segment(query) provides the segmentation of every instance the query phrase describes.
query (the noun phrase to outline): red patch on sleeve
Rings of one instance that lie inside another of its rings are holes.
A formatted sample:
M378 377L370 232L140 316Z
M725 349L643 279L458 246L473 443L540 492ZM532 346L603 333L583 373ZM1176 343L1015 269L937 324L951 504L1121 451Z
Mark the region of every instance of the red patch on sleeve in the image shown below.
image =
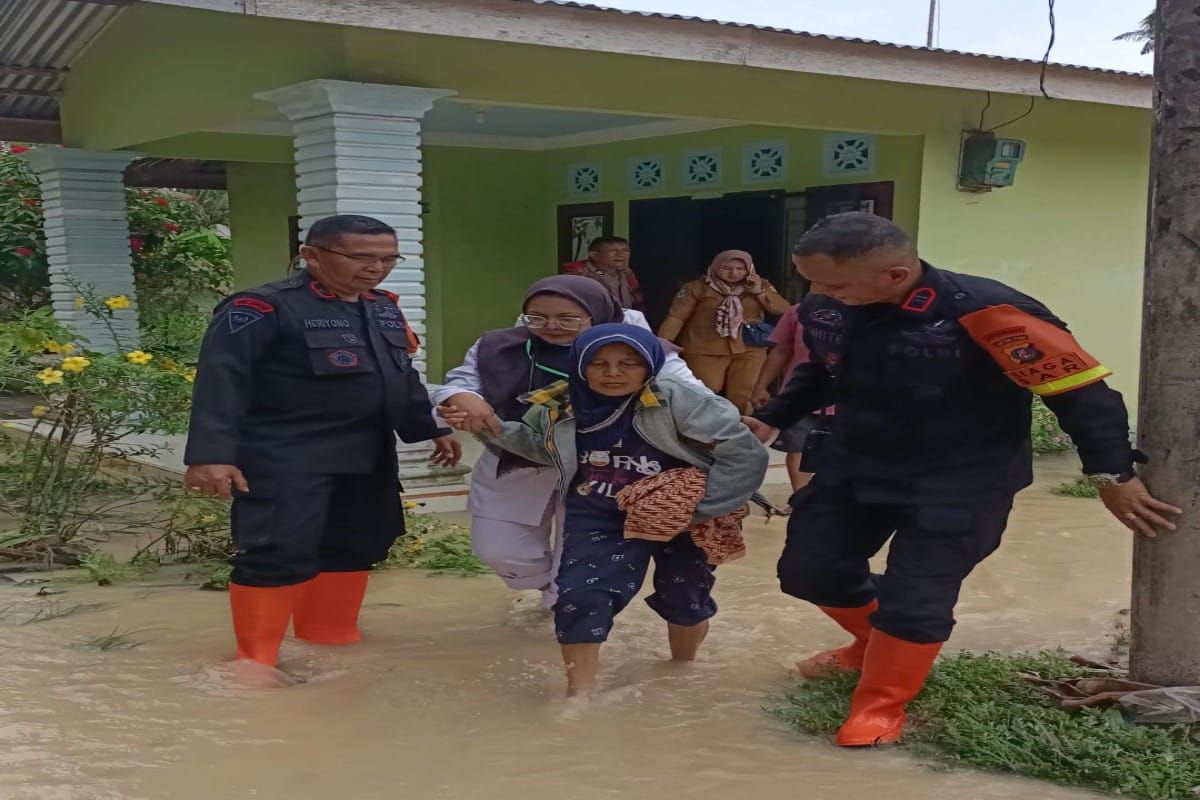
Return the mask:
M269 303L263 300L252 297L239 297L233 300L233 306L253 309L261 313L270 313L274 311L274 307Z
M972 337L999 365L1010 380L1041 395L1053 395L1080 388L1108 377L1111 373L1083 349L1071 333L1010 305L999 305L965 315L959 321Z
M384 290L378 290L395 304L399 305L399 295L390 291Z

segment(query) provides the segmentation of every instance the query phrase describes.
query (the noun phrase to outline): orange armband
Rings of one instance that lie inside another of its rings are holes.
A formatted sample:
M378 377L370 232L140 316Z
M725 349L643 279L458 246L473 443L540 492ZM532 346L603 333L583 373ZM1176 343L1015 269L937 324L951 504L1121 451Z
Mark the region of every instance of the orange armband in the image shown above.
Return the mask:
M998 305L967 314L958 320L974 340L996 361L1009 379L1040 396L1050 396L1065 393L1099 381L1111 375L1110 371L1085 351L1070 332L1010 305Z

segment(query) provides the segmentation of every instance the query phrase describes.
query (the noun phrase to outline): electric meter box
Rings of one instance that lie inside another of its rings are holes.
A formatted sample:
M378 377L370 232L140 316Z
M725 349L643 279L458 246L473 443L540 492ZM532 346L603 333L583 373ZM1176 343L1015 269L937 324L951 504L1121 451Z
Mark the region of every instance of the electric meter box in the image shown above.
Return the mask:
M960 187L967 190L984 191L1013 185L1016 169L1025 156L1026 144L1023 140L1000 138L991 133L978 132L967 134L962 147L959 182Z

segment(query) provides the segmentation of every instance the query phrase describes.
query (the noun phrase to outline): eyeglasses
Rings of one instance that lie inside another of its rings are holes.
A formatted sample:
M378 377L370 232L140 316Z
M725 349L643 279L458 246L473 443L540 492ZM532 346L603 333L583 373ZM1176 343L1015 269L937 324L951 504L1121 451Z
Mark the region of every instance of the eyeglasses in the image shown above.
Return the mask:
M569 316L553 317L547 317L539 315L521 314L517 320L524 326L533 330L544 329L552 323L560 330L574 332L582 330L586 323L590 322L590 317Z
M385 269L389 269L406 260L401 254L393 254L385 256L379 256L359 254L350 254L317 245L309 245L317 249L347 258L359 266L364 268L373 266L377 263Z

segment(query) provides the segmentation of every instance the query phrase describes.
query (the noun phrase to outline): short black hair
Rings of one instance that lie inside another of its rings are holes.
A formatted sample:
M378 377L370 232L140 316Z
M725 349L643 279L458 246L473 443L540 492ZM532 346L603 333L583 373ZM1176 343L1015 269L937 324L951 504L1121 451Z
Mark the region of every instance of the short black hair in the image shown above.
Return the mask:
M610 235L593 238L589 244L589 252L598 250L601 246L613 244L622 244L629 245L629 240L623 237Z
M339 214L320 219L309 227L305 237L305 245L324 247L334 244L340 236L350 234L375 235L396 235L395 229L386 223L369 216L350 214Z
M826 255L837 261L860 256L882 249L895 248L914 250L912 239L902 228L885 218L865 212L846 212L825 217L805 233L793 247L793 256Z

